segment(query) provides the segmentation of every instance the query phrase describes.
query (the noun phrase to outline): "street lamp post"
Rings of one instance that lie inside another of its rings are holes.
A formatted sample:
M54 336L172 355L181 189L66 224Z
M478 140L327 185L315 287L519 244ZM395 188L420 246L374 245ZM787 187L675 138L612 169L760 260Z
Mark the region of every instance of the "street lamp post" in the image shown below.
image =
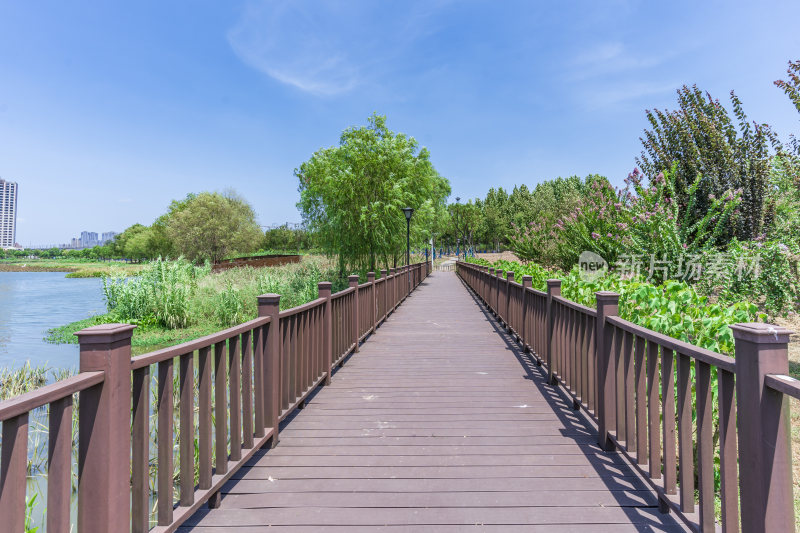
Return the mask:
M406 260L407 272L409 287L409 295L411 291L411 280L409 268L410 262L410 222L414 209L409 207L407 207L402 209L405 215L407 223L407 255Z

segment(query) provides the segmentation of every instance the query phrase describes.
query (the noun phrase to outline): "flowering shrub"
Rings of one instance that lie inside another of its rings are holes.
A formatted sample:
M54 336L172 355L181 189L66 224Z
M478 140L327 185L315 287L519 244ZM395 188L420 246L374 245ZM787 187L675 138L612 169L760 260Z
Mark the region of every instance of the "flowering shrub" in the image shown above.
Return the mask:
M675 181L676 171L674 165L672 170L656 175L647 186L643 182L643 175L636 169L627 177L624 198L628 203L631 215L631 225L619 228L626 233L625 253L633 256L652 255L658 260L675 265L684 257L707 253L723 234L738 210L741 200L741 191L727 191L723 197L708 196L709 207L701 218L692 221L696 193L703 179L699 176L690 186L689 204L682 214L675 198ZM656 281L664 281L669 277L661 275L664 271L655 271ZM678 279L685 279L688 272L684 271L678 275Z

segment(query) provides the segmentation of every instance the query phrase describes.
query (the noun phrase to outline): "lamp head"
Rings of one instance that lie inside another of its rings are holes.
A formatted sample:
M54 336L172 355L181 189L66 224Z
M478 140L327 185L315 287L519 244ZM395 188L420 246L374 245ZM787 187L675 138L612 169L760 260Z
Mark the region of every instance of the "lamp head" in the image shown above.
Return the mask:
M402 208L402 210L404 213L407 220L410 220L414 211L414 209L409 207L404 207L406 208Z

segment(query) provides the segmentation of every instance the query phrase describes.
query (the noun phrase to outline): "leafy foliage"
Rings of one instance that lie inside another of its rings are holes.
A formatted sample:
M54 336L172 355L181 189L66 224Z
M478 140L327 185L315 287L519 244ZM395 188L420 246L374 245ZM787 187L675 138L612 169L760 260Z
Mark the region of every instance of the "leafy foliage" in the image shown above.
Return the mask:
M641 278L623 279L613 273L590 280L582 278L578 266L566 273L545 269L538 265L506 261L499 261L487 266L514 272L516 280L521 280L524 275L532 276L533 287L539 290L546 290L546 279L562 279L561 292L564 297L582 305L592 307L596 306L595 293L599 291L613 291L620 295L619 316L638 325L719 353L732 354L734 350L733 337L728 325L740 322L750 322L765 318L756 305L743 301L731 302L727 304L713 303L685 282L670 280L657 285L645 282ZM469 262L488 263L467 258Z
M446 179L440 176L431 163L429 152L412 137L388 130L385 116L371 115L366 127L350 127L343 132L338 146L318 150L294 172L299 181L300 200L297 204L309 228L316 233L320 244L327 254L338 256L340 271L344 272L348 267L376 270L378 265L392 266L405 255L406 220L401 209L408 206L415 210L411 223L413 243L418 244L427 241L436 217L441 215L450 187Z
M262 238L262 233L256 221L253 209L245 200L234 193L230 192L225 194L213 193L201 193L188 199L182 209L171 214L166 224L166 233L172 241L176 251L191 260L200 260L209 259L215 262L234 252L251 252L257 248Z
M730 97L733 113L733 119L719 101L695 87L684 86L678 90L678 109L673 111L647 110L647 117L652 129L646 130L642 139L643 151L637 161L646 175L655 176L676 166L674 194L681 214L688 210L690 220L702 219L711 207L712 199L721 197L731 190L741 190L742 210L736 214L726 232L719 236L719 243L724 243L734 237L741 239L752 239L763 233L765 226L765 203L771 165L770 147L778 145L776 137L768 125L750 123L737 96L731 90Z

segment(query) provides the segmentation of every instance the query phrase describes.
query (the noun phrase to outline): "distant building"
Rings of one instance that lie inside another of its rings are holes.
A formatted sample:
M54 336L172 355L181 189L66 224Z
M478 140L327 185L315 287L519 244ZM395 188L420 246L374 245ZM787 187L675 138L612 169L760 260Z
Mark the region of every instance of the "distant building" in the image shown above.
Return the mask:
M94 232L82 231L80 239L80 246L84 248L90 248L99 245L98 232Z
M17 200L18 190L18 184L0 179L0 248L11 248L15 247L16 235Z
M102 234L101 241L101 245L103 245L114 240L117 234L118 233L111 231L113 232L103 232Z

